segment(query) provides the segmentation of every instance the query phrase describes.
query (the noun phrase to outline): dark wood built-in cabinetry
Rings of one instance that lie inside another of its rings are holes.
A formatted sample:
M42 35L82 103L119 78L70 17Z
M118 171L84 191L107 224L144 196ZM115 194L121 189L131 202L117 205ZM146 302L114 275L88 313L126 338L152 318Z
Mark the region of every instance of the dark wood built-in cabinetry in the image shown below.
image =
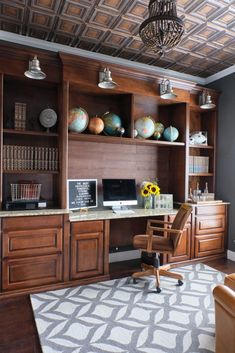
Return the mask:
M112 63L112 76L119 86L114 90L102 90L97 86L99 72L106 63L62 53L52 53L26 48L12 48L6 45L1 52L0 63L0 202L2 211L11 196L11 184L30 182L42 184L41 196L47 203L48 208L67 209L67 179L97 179L100 193L102 178L135 178L138 188L142 181L157 178L161 189L161 193L173 194L174 201L179 203L187 201L190 191L198 186L202 191L207 184L209 193L215 193L215 176L217 123L217 108L205 111L198 106L198 98L203 88L189 82L174 80L174 91L178 96L172 100L162 99L159 94L159 84L162 78L154 74ZM51 288L109 278L109 248L113 251L131 247L133 235L145 229L146 217L117 220L101 219L70 222L68 215L47 215L28 217L3 217L1 221L1 290L3 294L12 291L29 291L36 288ZM220 203L207 205L194 204L193 214L184 231L180 247L174 257L163 258L164 261L174 264L200 260L206 258L222 257L226 248L227 204ZM101 116L108 111L120 115L125 132L123 136L93 135L86 129L83 133L68 132L68 119L69 109L83 107L88 113L89 117ZM57 148L58 162L54 168L47 168L39 162L30 166L18 160L16 164L8 163L13 159L17 159L22 154L10 155L5 153L4 146L28 147L34 150L40 148ZM155 122L161 122L165 127L174 126L179 130L179 138L175 141L136 138L134 134L135 121L142 116L151 116ZM48 77L42 81L27 79L23 74L28 66L28 62L34 55L38 55L42 66ZM16 130L14 124L15 102L26 103L26 125L24 130ZM39 123L40 113L47 108L52 108L57 114L58 119L55 126L48 131ZM189 167L191 157L209 157L209 169L205 172L194 172ZM190 145L189 140L190 132L206 131L208 141L207 145ZM214 102L218 105L218 92L209 90Z
M18 217L4 218L2 222L2 287L3 291L18 289L23 289L36 286L55 283L62 281L62 265L63 257L62 253L63 231L63 216L47 216L45 221L45 217L41 216L34 216L32 217Z

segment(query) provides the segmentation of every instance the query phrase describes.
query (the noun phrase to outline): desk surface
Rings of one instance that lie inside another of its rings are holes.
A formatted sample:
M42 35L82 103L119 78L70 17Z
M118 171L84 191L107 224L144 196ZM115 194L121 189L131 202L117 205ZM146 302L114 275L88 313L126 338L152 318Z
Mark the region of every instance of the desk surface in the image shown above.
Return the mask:
M177 209L149 209L137 208L139 209L134 209L132 210L136 213L126 214L116 214L111 210L107 210L89 211L85 213L76 212L70 213L69 220L70 218L70 222L82 221L95 220L105 220L133 218L139 217L160 216L169 215L173 215L177 213Z

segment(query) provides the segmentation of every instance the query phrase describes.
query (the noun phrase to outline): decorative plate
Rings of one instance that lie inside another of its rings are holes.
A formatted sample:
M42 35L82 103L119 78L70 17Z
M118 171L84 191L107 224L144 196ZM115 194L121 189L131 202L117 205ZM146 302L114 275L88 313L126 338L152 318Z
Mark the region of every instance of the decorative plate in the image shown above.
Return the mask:
M57 119L57 115L55 111L52 109L48 108L46 109L45 109L40 113L39 120L42 126L46 128L49 128L53 127L56 123Z

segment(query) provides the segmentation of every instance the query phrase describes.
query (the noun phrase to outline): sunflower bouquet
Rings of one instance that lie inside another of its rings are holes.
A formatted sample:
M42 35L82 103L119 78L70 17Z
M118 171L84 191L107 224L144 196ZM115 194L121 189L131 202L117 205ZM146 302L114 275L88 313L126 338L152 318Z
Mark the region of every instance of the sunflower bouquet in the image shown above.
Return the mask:
M148 181L144 181L141 186L140 192L143 197L148 197L152 195L160 195L160 187L158 185L157 181L152 181L154 182Z

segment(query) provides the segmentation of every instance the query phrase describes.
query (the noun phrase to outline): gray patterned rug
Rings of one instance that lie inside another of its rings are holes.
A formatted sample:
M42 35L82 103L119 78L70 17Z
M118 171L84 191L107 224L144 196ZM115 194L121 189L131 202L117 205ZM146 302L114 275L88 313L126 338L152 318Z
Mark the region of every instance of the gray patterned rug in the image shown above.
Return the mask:
M162 277L161 283L162 291L159 295L155 293L155 282L153 277L138 280L137 284L133 284L131 278L126 278L71 288L31 295L31 300L43 353L172 353L210 353L215 351L214 324L214 304L212 294L213 287L218 283L223 282L223 274L203 264L198 264L177 268L177 272L183 273L185 279L183 287L176 286L176 280Z

